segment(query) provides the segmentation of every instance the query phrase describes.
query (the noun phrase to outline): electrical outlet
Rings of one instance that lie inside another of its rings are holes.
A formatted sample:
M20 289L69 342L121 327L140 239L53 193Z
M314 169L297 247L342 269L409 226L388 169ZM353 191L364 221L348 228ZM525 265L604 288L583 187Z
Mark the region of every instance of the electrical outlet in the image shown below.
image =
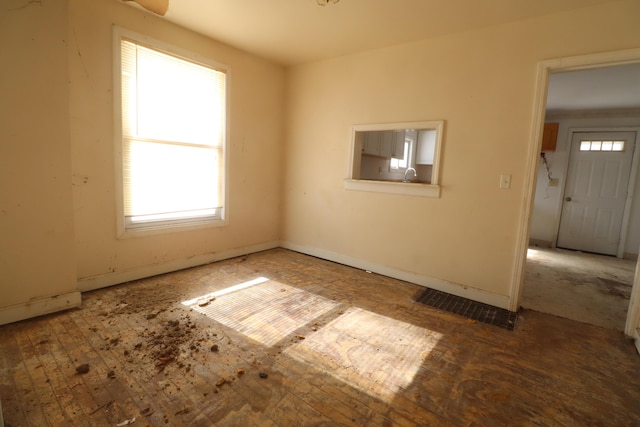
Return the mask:
M511 185L511 175L501 175L500 177L500 181L499 188L504 189L509 189Z

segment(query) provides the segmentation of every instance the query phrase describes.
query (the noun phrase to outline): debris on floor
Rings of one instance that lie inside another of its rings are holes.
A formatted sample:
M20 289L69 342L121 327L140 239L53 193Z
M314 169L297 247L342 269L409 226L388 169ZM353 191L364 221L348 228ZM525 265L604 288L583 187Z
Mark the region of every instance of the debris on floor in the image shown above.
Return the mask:
M77 374L84 374L88 373L90 369L89 364L82 364L78 366L75 368Z
M147 417L153 414L154 411L155 410L150 407L146 407L145 409L141 411L141 415Z
M167 364L175 360L175 356L174 355L169 353L159 358L155 363L156 367L161 368L162 368Z
M204 307L215 301L217 299L214 297L206 297L208 298L204 298L198 301L198 306L200 307Z

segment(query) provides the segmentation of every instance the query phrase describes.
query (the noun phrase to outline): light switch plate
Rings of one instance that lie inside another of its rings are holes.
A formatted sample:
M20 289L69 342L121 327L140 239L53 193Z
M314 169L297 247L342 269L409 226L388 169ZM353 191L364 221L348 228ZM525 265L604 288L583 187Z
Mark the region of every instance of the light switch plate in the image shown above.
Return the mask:
M500 183L499 188L504 189L509 189L511 185L511 175L501 175L500 178Z

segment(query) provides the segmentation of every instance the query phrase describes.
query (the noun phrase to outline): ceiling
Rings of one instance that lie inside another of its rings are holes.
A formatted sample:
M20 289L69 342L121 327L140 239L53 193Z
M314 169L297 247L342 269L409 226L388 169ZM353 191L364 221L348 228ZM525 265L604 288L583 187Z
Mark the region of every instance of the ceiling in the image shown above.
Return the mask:
M164 19L284 66L296 65L470 30L608 2L613 0L343 0L320 7L315 0L169 0L169 7ZM554 74L550 77L550 92L548 98L548 109L558 110L614 108L640 108L640 64ZM131 1L127 1L134 7L140 7Z
M286 66L308 62L455 33L607 2L612 0L343 0L320 7L315 0L169 0L169 6L165 19L215 39Z
M549 81L547 104L547 110L559 111L578 110L632 109L640 109L640 63L630 64L551 74Z

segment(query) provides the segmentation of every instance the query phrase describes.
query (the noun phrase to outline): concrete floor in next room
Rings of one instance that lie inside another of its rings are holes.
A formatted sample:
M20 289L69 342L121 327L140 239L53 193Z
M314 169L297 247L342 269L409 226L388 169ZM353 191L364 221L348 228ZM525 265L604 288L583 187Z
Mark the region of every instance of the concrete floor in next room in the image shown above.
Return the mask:
M532 247L528 249L522 300L520 305L524 308L538 311L577 321L620 331L624 330L636 265L635 261L619 259L614 257L561 249Z

